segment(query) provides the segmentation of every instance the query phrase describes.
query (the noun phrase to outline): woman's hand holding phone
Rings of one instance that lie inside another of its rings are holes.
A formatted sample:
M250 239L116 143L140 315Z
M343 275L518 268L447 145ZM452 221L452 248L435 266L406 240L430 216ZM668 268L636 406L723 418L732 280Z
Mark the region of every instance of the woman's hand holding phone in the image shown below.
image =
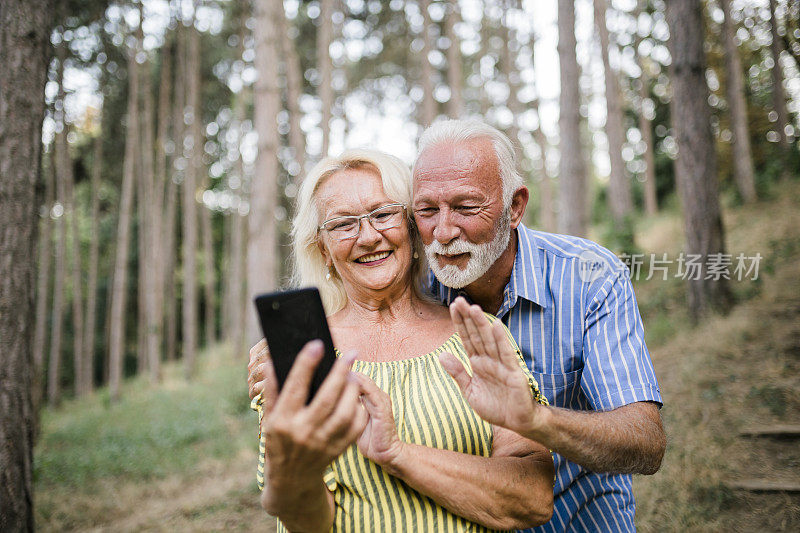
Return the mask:
M269 468L267 483L273 489L272 494L281 494L275 490L285 491L321 479L324 469L360 435L367 423L368 416L359 399L360 388L357 380L352 377L350 369L355 358L351 353L338 359L310 403L306 405L312 379L316 368L323 356L323 344L319 341L310 341L299 353L279 395L276 378L270 379L269 362L265 368L262 395L265 408L262 429L266 436L266 452Z

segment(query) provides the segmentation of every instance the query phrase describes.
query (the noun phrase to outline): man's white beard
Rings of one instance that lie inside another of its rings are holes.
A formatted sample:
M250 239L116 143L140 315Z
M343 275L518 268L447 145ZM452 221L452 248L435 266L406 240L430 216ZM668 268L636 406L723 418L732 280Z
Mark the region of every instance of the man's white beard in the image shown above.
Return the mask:
M445 286L458 289L469 285L485 274L506 249L511 237L510 225L511 217L511 212L509 208L504 210L498 222L493 240L487 243L476 244L460 239L444 245L435 239L424 248L428 263L436 278ZM444 255L455 255L464 253L470 253L467 265L463 270L454 265L448 264L442 267L438 264L437 254Z

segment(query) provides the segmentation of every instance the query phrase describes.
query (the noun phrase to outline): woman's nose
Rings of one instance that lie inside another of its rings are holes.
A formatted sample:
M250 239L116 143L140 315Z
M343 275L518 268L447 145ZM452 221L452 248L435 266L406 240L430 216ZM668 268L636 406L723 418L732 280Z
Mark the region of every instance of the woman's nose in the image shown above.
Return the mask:
M382 236L381 233L374 228L368 217L365 217L359 221L360 225L360 229L358 237L358 242L363 245L373 244L381 240Z

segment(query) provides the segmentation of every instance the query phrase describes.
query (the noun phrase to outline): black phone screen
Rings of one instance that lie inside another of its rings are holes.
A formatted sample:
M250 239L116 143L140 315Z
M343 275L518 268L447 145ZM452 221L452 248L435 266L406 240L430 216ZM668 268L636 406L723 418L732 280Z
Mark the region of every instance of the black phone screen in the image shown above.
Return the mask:
M307 402L309 402L321 385L336 360L334 349L320 295L316 288L306 288L260 295L255 298L255 303L278 381L278 388L281 390L297 355L306 343L315 339L322 340L325 354L316 369Z

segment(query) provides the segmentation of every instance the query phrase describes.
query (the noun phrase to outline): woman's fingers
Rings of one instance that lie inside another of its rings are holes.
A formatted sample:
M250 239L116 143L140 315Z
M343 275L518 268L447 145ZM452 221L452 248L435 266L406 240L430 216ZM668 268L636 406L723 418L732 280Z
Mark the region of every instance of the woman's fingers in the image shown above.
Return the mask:
M472 315L473 313L473 309L476 308L481 312L479 306L470 306L463 318L465 326L475 351L473 355L483 355L487 354L487 348L484 344L484 340L481 334L477 324Z
M347 438L350 432L353 419L357 416L357 409L363 409L359 400L360 392L360 384L352 377L348 376L346 384L333 411L323 423L321 427L321 434L332 441L339 440L343 438Z
M263 377L262 381L258 383L260 390L262 401L262 408L265 414L271 413L277 401L279 395L277 377L275 373L274 366L270 358L260 365L261 371Z
M466 392L467 388L471 381L471 377L466 370L463 364L452 353L444 352L439 356L439 360L443 367L456 382L462 392Z
M323 356L323 343L319 340L314 340L307 343L298 354L292 366L279 396L275 404L275 408L285 411L295 411L301 409L307 400L314 372Z
M261 365L267 361L271 361L265 339L264 338L250 349L248 367L248 381L249 395L250 399L254 398L257 394L261 392L262 388L259 384L264 378L263 368Z
M309 419L310 423L323 424L336 407L344 389L348 382L348 374L357 355L353 352L349 352L338 358L309 405Z

